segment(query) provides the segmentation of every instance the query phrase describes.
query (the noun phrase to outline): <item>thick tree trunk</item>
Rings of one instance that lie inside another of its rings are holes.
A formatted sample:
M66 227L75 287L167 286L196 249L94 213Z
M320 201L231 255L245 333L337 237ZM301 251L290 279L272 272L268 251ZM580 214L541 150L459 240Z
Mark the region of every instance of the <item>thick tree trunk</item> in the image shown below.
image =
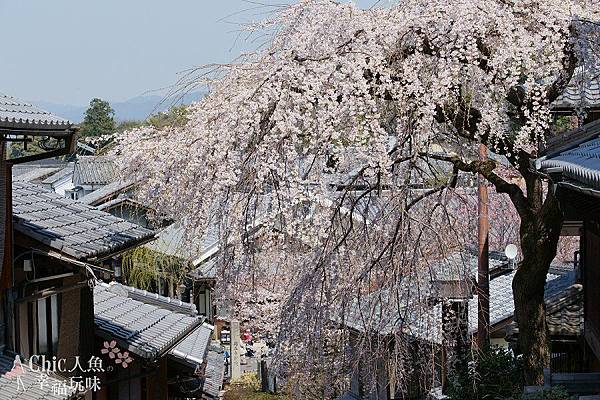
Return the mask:
M549 367L549 343L545 315L544 296L544 285L539 283L539 276L546 276L532 271L541 267L535 260L524 259L520 266L513 282L515 312L519 328L518 344L520 350L523 354L525 381L527 385L543 385L543 368Z
M545 312L544 291L546 276L551 263L555 256L562 223L562 215L557 201L550 188L543 203L541 193L542 188L540 179L535 177L535 182L528 186L529 213L521 216L520 236L523 259L519 264L517 272L513 281L513 288L515 308L515 315L519 329L518 342L519 348L523 355L525 380L527 385L543 385L543 369L550 366L550 353L549 338Z

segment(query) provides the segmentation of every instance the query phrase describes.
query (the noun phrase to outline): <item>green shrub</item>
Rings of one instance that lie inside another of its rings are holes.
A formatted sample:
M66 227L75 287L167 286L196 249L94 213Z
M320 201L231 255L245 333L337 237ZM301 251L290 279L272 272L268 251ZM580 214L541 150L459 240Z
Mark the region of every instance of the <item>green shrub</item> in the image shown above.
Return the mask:
M557 387L553 387L549 389L545 389L541 391L523 396L523 400L570 400L576 398L569 395L565 388L558 386Z
M515 357L511 351L500 347L491 347L483 351L471 353L468 357L460 362L458 368L449 378L448 395L451 400L484 400L521 399L523 390L523 376L522 363L520 357Z

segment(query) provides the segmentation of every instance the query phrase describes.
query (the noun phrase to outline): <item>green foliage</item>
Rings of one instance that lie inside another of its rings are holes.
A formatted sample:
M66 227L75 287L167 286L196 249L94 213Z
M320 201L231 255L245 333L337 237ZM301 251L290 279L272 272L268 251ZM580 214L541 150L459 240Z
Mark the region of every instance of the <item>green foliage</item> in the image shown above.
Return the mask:
M114 118L114 111L108 102L97 98L91 100L89 107L86 111L83 123L80 126L80 134L83 136L98 136L115 132L116 124Z
M172 286L183 282L187 270L187 264L180 259L160 253L144 247L138 247L123 253L123 274L128 284L141 289L148 290L156 290L160 279L166 280Z
M188 119L187 105L172 106L168 111L164 112L160 112L149 117L146 123L159 129L167 128L172 127L179 127L183 126L187 123Z
M26 156L38 154L45 152L40 146L40 137L30 137L31 141L27 143L27 148L25 149L24 143L18 142L10 143L9 147L8 154L9 159L13 159Z
M490 347L484 351L471 353L469 357L461 362L457 371L449 377L448 395L451 400L480 400L521 399L524 384L521 357L515 357L511 351L498 347Z
M558 135L567 131L573 129L577 127L577 123L575 122L574 121L574 117L570 116L558 116L555 121L554 126L554 131L555 135Z
M260 381L257 374L253 373L244 373L240 379L231 383L226 389L224 400L285 400L289 397L283 395L260 392Z
M144 121L130 120L126 120L128 121L123 121L118 123L116 130L118 132L123 132L137 128L144 126L146 124Z
M120 133L142 127L149 126L153 126L159 129L166 129L172 127L183 127L188 121L188 110L186 105L173 106L167 111L154 114L150 116L144 121L129 120L116 123L114 117L114 111L108 102L95 98L90 102L90 106L86 112L84 122L80 124L80 141L86 142L85 137L94 137L116 133ZM97 138L93 138L97 150L96 154L100 155L110 151L114 144L113 138L108 136L106 141L99 143Z
M569 395L565 388L560 386L556 386L558 387L553 387L549 389L545 389L535 393L529 394L522 397L525 400L574 400L575 396Z
M437 187L448 184L449 181L452 176L453 175L451 171L444 171L440 166L430 165L429 170L424 176L424 183L426 187Z

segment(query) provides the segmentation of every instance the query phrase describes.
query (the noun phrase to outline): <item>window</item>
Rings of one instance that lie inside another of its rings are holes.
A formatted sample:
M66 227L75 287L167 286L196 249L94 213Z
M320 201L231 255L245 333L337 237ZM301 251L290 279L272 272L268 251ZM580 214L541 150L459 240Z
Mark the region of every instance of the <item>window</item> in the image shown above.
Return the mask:
M28 357L35 355L45 355L50 357L57 354L59 334L60 320L61 294L56 294L50 296L27 302L20 303L18 306L16 341L17 339L17 351Z
M77 200L82 197L85 193L81 187L79 186L73 187L75 188L65 190L65 197L67 197L73 200Z

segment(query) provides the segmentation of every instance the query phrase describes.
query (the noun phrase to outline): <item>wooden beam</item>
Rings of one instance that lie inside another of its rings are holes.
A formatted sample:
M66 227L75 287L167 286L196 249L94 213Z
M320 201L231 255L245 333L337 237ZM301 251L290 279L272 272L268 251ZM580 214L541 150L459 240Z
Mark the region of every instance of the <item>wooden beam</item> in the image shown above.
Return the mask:
M82 287L88 286L88 280L73 285L65 286L55 289L45 290L32 295L28 296L15 300L16 305L17 304L30 301L39 299L49 297L55 294L62 293L69 291L78 289Z
M28 162L57 157L65 155L70 154L67 146L60 149L54 150L47 152L26 156L21 157L13 159L7 160L9 163L14 165Z

